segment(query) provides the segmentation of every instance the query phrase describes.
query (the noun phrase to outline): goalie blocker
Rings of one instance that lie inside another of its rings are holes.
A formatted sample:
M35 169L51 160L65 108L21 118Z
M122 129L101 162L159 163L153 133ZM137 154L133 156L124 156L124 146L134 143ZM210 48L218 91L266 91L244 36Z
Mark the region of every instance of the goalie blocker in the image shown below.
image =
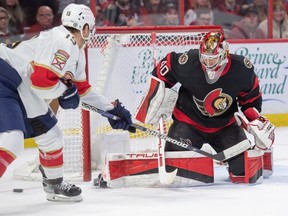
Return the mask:
M175 152L165 152L166 164L166 171L171 172L176 169L178 169L177 174L172 184L168 185L161 185L159 181L157 156L157 152L141 153L111 153L106 155L105 165L99 178L94 181L97 182L97 186L113 188L130 187L183 187L212 184L214 183L214 164L212 159L191 151L179 151ZM272 153L272 149L266 151L256 150L249 150L245 152L245 176L234 176L229 173L229 178L232 183L236 183L257 184L262 182L263 177L268 177L273 174Z
M171 116L178 97L178 93L172 89L168 88L165 88L165 83L161 80L158 78L152 76L150 82L150 87L147 94L146 95L142 100L140 105L137 110L135 114L135 118L139 121L143 123L150 124L154 125L158 123L161 117L162 117L164 121L165 119Z

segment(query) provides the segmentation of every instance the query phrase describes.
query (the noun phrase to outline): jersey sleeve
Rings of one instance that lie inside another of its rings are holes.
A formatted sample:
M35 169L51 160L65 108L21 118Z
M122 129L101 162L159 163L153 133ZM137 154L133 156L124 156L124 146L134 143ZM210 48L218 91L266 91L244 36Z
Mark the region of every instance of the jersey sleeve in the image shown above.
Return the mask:
M177 82L177 81L174 74L173 67L178 63L177 60L177 54L174 52L170 52L172 53L169 53L162 59L160 61L157 65L152 72L152 75L156 77L165 82L165 87L170 88L174 86Z
M245 76L247 79L245 83L246 83L246 85L242 92L239 93L238 100L239 106L241 107L241 111L245 112L248 108L254 107L255 108L260 112L261 112L262 102L262 94L260 90L259 81L258 77L254 71L254 67L250 61L246 58L245 58L243 62L244 62L242 71L245 71Z
M53 43L43 45L35 51L33 65L33 71L30 77L32 84L32 88L38 96L44 99L51 99L59 97L67 88L59 79L61 77L66 73L70 73L73 78L76 70L77 62L79 54L79 49L76 44L73 43L66 38L62 38L64 39Z

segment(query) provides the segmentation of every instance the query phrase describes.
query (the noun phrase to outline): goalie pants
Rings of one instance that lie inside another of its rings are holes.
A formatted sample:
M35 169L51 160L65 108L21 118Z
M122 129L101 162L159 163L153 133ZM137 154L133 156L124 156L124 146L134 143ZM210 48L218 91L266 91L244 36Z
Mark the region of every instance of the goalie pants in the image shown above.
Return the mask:
M215 133L204 133L195 129L194 127L186 123L181 122L174 119L174 121L169 130L168 136L186 143L191 145L200 149L204 143L208 143L217 153L222 151L239 143L247 138L242 128L235 123ZM226 161L229 165L228 169L233 175L240 176L245 175L244 152ZM182 151L186 149L166 141L165 151Z

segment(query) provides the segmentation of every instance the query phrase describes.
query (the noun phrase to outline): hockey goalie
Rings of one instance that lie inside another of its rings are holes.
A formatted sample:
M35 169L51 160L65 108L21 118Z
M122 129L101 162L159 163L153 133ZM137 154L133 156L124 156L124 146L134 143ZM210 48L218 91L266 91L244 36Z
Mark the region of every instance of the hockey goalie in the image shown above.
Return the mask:
M272 145L274 141L275 126L266 118L261 115L262 103L262 94L259 87L259 80L255 73L253 64L245 57L229 53L229 45L222 33L218 32L209 32L204 37L198 49L191 49L183 53L170 52L159 62L152 72L148 90L135 114L135 118L144 124L157 125L160 121L172 116L173 121L166 136L200 149L208 143L212 150L218 153L233 149L235 156L224 161L227 167L227 178L233 183L260 184L264 177L271 176L273 171ZM214 183L214 164L211 158L196 154L172 142L167 141L160 146L165 148L165 170L161 173L166 176L177 170L175 178L171 184L188 186L194 183ZM143 174L156 174L159 169L159 180L161 175L159 159L160 155L158 150L158 154L141 154L125 155L117 160L107 159L109 165L103 178L108 179L108 183L112 183L112 179L117 179L140 176L141 181L151 185ZM175 84L180 84L178 92L172 91ZM251 134L253 139L248 138L246 134ZM129 183L124 180L124 184Z

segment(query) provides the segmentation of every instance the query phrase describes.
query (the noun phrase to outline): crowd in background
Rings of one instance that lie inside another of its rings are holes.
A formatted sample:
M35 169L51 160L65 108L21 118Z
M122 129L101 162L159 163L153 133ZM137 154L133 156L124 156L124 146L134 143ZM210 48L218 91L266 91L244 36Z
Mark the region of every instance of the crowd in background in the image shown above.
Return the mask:
M96 26L137 26L182 25L219 25L223 27L227 39L262 39L268 37L268 0L184 0L184 12L183 23L180 23L179 0L96 0ZM35 35L40 31L49 29L60 24L60 19L63 8L70 3L78 3L90 6L90 0L0 0L0 42L9 43L29 38ZM288 38L288 0L273 0L273 38Z

